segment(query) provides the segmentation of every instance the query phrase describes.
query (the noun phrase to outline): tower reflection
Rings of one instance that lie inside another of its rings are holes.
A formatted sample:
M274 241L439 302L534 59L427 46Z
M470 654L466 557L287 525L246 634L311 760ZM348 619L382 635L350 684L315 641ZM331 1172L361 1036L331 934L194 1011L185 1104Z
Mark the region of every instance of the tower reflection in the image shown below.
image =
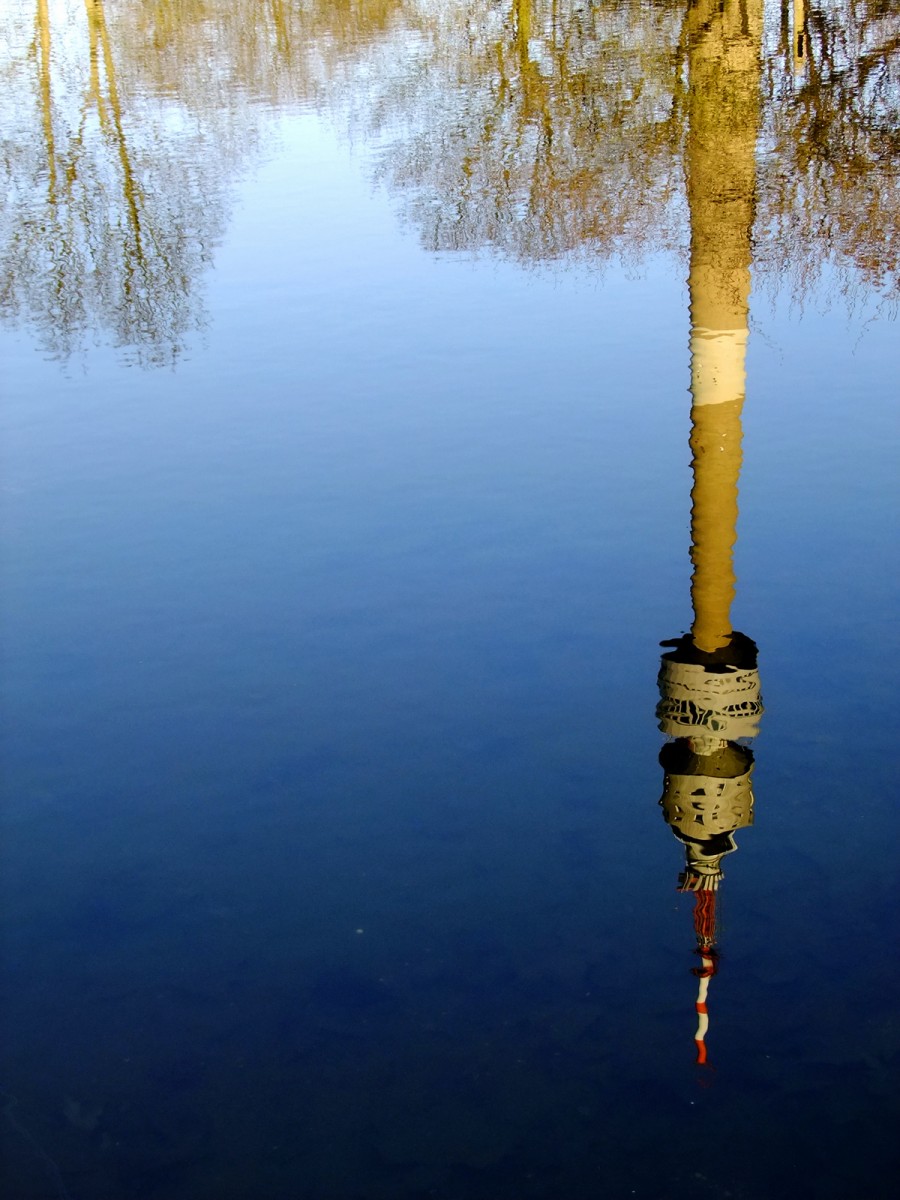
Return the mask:
M689 288L691 319L691 437L693 484L691 495L692 623L690 633L663 643L657 714L661 731L671 738L659 756L665 775L661 805L665 819L685 849L685 866L679 877L679 890L695 894L694 925L700 959L696 1034L697 1062L707 1062L707 989L718 968L716 903L724 856L736 850L735 831L753 823L752 752L742 741L755 737L762 711L756 644L730 624L735 589L733 550L736 534L749 303L756 144L758 127L763 0L740 4L695 3L688 12L689 127L686 149L686 170L691 229Z

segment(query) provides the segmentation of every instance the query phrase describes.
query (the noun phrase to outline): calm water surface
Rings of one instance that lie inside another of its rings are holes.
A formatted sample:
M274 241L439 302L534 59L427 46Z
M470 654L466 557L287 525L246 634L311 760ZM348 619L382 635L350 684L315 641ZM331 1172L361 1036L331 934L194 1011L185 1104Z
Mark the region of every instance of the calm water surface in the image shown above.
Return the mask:
M0 222L3 501L2 1174L9 1200L578 1200L590 1197L876 1198L893 1194L898 1120L896 525L900 22L896 4L612 4L413 0L145 5L119 0L16 0L4 6L2 137L7 199Z

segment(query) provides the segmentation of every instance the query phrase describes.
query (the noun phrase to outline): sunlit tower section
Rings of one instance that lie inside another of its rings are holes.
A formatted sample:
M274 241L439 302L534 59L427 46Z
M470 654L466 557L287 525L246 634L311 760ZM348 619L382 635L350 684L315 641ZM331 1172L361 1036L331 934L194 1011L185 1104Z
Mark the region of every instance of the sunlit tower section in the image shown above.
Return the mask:
M734 833L753 821L752 752L742 742L756 735L762 708L755 642L731 626L731 607L735 591L733 552L736 534L749 303L756 144L759 121L763 0L692 3L686 16L689 78L686 178L691 225L690 300L692 500L691 537L693 623L689 634L665 643L659 678L659 727L670 739L659 756L665 775L661 804L666 821L685 848L685 867L679 878L679 890L695 893L694 925L700 959L696 1034L697 1062L706 1063L707 992L717 968L716 894L723 876L722 859L736 848Z
M793 54L793 67L795 75L801 74L805 67L808 54L808 38L806 30L806 0L793 0L793 34L792 38Z

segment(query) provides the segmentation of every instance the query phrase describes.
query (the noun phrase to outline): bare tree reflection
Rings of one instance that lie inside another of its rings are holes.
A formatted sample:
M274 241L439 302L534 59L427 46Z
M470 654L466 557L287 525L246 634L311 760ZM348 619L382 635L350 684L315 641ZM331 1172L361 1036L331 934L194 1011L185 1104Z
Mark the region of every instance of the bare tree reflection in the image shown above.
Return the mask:
M313 105L350 128L379 138L378 177L399 197L403 212L429 250L490 250L523 262L636 255L660 247L689 247L683 170L689 117L686 30L702 1L624 0L600 5L571 0L177 0L144 4L107 0L11 0L4 18L9 57L1 62L2 165L7 201L0 213L0 316L36 325L46 349L63 356L92 336L110 337L148 363L173 360L202 319L198 284L225 226L231 182L258 145L271 115L284 106ZM756 268L790 280L800 296L826 262L840 270L847 291L872 290L895 301L900 293L900 15L891 0L781 0L764 31L753 241Z
M673 4L626 0L594 6L578 0L498 0L494 3L459 2L420 7L439 16L388 75L364 72L367 126L386 139L379 175L401 196L405 212L430 250L490 249L526 262L581 255L591 261L688 243L683 167L689 118L686 36L702 0ZM800 298L827 262L839 270L846 291L868 290L896 300L900 276L900 11L888 0L821 1L783 0L764 31L753 248L756 270L777 283L788 280Z
M676 6L648 5L629 0L616 5L588 6L573 0L509 0L498 4L450 6L458 20L445 19L424 50L419 48L408 67L411 83L403 95L413 101L402 115L400 132L391 128L392 113L383 119L392 142L382 161L382 177L406 196L406 211L430 250L452 250L490 247L522 261L578 256L596 259L668 241L672 208L681 194L678 115L675 98L679 85L681 19Z
M793 35L769 49L758 184L759 227L756 241L769 264L791 264L793 285L798 296L815 280L825 262L839 268L847 291L860 288L886 296L895 307L900 297L900 10L892 0L826 0L817 4L794 0L788 15L789 0L782 0L782 30Z
M67 355L91 334L105 330L119 346L132 347L143 361L158 362L177 358L187 333L201 319L192 290L224 225L225 213L215 159L210 162L202 134L188 130L175 100L139 95L120 84L120 61L103 0L82 0L82 26L73 25L74 37L57 47L45 0L37 0L34 40L20 69L18 102L21 136L4 162L7 185L18 201L4 216L0 244L0 302L3 312L21 317L37 326L44 346L53 354ZM28 138L29 100L37 91L43 139ZM36 79L28 88L29 66Z

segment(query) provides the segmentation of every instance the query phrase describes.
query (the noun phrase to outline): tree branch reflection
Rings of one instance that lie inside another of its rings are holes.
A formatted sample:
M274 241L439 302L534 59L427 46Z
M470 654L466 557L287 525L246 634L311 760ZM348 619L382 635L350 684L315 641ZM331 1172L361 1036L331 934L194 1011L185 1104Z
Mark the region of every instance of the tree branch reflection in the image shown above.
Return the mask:
M693 101L687 83L688 27L713 13L706 1L621 0L597 6L573 0L174 0L137 5L115 0L14 0L11 9L2 111L5 183L11 199L0 218L0 315L34 324L49 351L63 356L92 336L107 336L148 362L172 361L202 319L199 282L226 224L230 187L279 110L311 105L353 130L378 139L377 177L397 196L405 218L430 251L489 251L526 263L636 257L659 248L687 253L689 240L685 187ZM900 290L900 14L888 0L782 0L763 29L752 244L755 271L804 295L827 263L837 271L848 296L873 293L896 305Z

